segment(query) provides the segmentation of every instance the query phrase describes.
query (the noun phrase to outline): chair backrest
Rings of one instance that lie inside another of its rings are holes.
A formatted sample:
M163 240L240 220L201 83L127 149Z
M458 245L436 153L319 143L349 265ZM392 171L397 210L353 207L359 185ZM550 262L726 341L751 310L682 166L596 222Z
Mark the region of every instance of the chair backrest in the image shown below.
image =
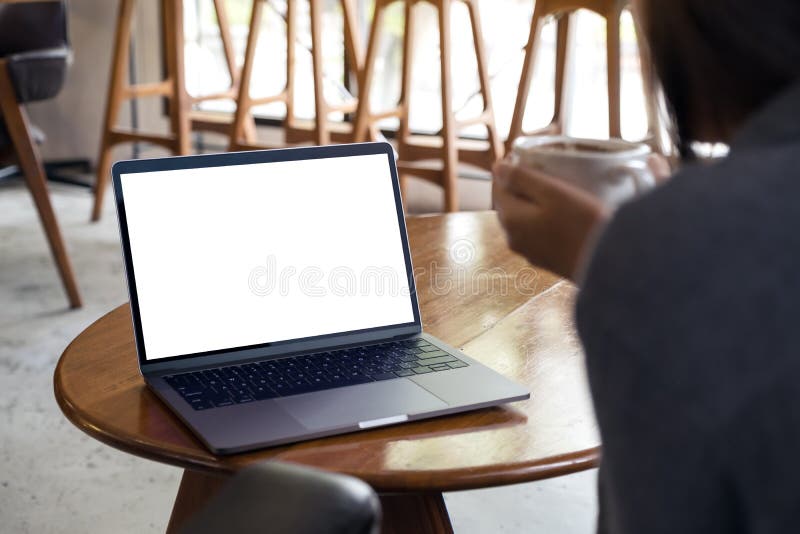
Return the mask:
M27 2L7 4L0 3L0 58L12 54L45 49L64 48L69 46L67 27L66 0L44 0L36 2Z
M267 462L249 467L232 479L230 483L199 512L181 527L182 534L215 534L221 532L244 534L282 533L293 534L378 534L380 527L381 509L378 497L367 484L357 479L290 464Z

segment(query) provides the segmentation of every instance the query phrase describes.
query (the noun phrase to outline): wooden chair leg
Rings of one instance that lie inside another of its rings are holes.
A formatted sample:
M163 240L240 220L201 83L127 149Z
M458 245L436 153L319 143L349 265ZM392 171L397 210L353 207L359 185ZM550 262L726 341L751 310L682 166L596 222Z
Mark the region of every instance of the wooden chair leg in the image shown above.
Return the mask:
M312 48L312 61L315 107L315 141L317 145L325 145L330 144L330 133L328 125L328 107L324 92L324 70L322 38L323 9L322 0L309 0L310 8Z
M170 97L170 117L175 143L174 152L178 155L188 155L191 151L191 121L189 116L190 104L185 83L184 44L183 17L183 0L163 0L165 31L165 39L167 46L166 62L167 66L167 76L171 81L172 89Z
M621 10L615 5L606 15L607 31L607 54L608 88L609 136L618 138L622 138L621 125L621 65L620 24Z
M450 1L446 0L439 3L440 62L442 117L443 122L442 135L443 140L442 153L443 168L442 181L445 197L445 211L450 212L458 211L459 206L458 191L458 156L456 123L452 106L451 49L451 32Z
M128 58L133 11L135 6L135 0L121 0L117 18L109 84L96 177L94 204L91 216L91 221L98 221L102 211L102 207L105 191L110 179L110 171L113 147L111 140L111 133L116 123L123 100L124 86L127 79Z
M355 123L353 129L353 138L355 142L362 142L376 139L371 134L372 127L371 122L371 91L375 69L386 4L385 0L376 0L375 9L367 47L367 51L359 81L359 98L357 107Z
M56 217L51 205L46 182L46 175L35 143L30 136L30 125L24 108L17 101L15 96L16 92L7 69L6 61L0 61L0 110L5 120L7 130L12 140L19 163L22 169L47 237L51 251L59 271L60 276L68 297L71 309L81 307L82 302L69 258L63 240Z
M511 125L506 142L506 152L510 152L516 139L523 134L523 123L534 72L534 65L539 47L540 36L544 15L543 8L538 0L534 9L529 37L525 49L525 53Z
M485 51L478 5L476 0L468 0L466 4L468 9L472 28L473 39L478 69L479 79L484 106L488 139L490 147L489 154L490 166L503 157L503 145L497 133L488 67Z

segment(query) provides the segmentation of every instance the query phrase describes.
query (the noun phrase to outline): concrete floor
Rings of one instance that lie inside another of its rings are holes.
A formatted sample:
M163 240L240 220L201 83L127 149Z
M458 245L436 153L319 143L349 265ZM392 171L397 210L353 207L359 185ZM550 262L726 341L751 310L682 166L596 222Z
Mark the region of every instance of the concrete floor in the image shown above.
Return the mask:
M97 442L73 427L61 414L52 394L52 373L63 348L89 324L115 306L127 300L115 218L110 201L100 224L88 224L91 197L86 190L53 185L51 196L65 236L86 304L81 310L69 311L28 192L19 182L0 184L0 533L83 533L164 532L180 476L178 469L131 456ZM595 471L547 481L501 488L446 494L446 500L457 533L528 532L563 534L592 532L596 514ZM439 192L432 186L414 182L409 190L410 211L438 210ZM488 182L470 180L463 183L464 208L485 209L489 205Z

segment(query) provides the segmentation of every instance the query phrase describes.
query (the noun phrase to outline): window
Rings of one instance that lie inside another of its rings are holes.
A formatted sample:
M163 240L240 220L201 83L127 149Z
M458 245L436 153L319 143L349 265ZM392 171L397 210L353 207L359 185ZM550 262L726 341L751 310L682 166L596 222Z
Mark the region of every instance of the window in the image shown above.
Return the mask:
M604 19L592 13L580 11L573 19L571 34L572 59L567 76L567 132L575 136L604 137L608 131ZM507 132L510 125L533 8L532 0L481 0L481 15L499 131ZM211 0L194 0L186 3L186 47L187 83L191 94L205 94L227 89L229 81ZM411 127L417 132L435 132L442 126L439 100L438 33L435 8L423 2L417 9ZM251 90L254 95L270 95L281 90L285 82L285 0L267 0ZM482 106L467 11L463 3L455 2L452 11L454 106L460 116L468 117L478 113ZM399 95L402 52L403 8L399 2L391 7L379 56L373 98L374 110L392 107ZM647 132L634 26L630 15L626 13L622 20L623 74L623 133L626 138L639 139ZM551 21L545 29L525 122L528 131L546 125L552 116L555 28ZM332 103L346 97L342 19L338 0L326 0L324 43L327 85L326 95ZM313 118L308 2L300 0L298 6L296 112L300 117ZM237 56L242 62L253 0L227 0L226 4ZM362 42L366 43L373 0L357 0ZM285 111L280 103L254 109L258 117L281 118ZM204 109L231 111L235 105L230 101L210 101L202 104ZM485 135L480 126L466 134ZM393 128L389 119L384 127Z

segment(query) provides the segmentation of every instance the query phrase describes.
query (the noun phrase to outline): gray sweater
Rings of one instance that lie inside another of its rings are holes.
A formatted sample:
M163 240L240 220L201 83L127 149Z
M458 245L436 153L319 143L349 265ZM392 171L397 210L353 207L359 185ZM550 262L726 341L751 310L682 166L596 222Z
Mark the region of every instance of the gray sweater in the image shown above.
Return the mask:
M800 532L800 85L783 93L752 119L733 144L730 156L713 166L690 165L663 187L621 209L600 238L582 286L576 309L577 326L585 348L591 387L603 441L603 457L600 472L600 505L599 532L620 534L781 533Z

